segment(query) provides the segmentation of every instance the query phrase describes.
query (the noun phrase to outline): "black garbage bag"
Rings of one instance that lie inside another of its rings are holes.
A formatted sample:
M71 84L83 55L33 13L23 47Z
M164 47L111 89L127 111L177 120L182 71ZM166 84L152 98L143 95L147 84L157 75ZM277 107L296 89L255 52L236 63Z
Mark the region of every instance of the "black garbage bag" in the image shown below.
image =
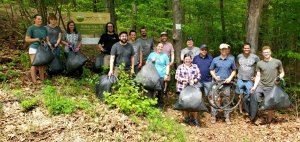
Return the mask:
M178 100L175 104L174 107L176 110L180 110L194 112L204 111L208 112L208 110L202 98L202 94L200 90L197 88L193 86L188 86L182 90L179 96Z
M144 65L140 71L139 71L134 80L137 82L142 84L146 89L153 90L158 90L158 91L162 90L162 86L160 82L160 77L157 70L152 62L148 62L145 66Z
M285 93L282 89L282 88L277 85L274 85L272 89L269 94L265 95L264 101L264 105L263 109L266 110L273 110L282 109L290 107L291 103L289 99L289 98L288 94Z
M68 52L67 54L66 69L68 73L71 72L76 71L77 69L81 67L86 63L87 59L85 56L79 53L72 52Z
M96 69L97 69L101 68L104 64L104 56L106 55L102 54L98 54L96 57L95 62L95 66L94 64L95 68Z
M40 45L37 50L36 55L35 53L35 57L32 63L32 66L41 66L48 65L54 58L54 56L51 50L48 46L44 45Z
M99 84L96 84L96 96L101 99L104 99L105 97L103 93L106 92L111 92L112 85L118 81L117 77L113 75L111 76L106 75L102 75L101 77L100 75Z
M52 73L59 73L63 71L64 69L64 67L59 57L55 56L51 63L49 65L49 71Z
M258 108L258 102L257 97L253 94L248 95L244 96L242 102L243 100L243 108L249 115L251 121L255 120L256 116L257 116Z

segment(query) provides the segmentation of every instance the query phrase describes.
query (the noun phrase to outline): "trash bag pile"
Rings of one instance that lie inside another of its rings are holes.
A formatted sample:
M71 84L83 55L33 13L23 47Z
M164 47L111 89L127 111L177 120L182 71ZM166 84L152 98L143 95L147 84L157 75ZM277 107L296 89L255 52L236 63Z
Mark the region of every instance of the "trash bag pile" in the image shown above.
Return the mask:
M200 90L194 86L188 86L182 90L179 96L179 98L177 102L175 103L174 108L177 110L181 110L185 111L194 112L204 111L208 112L207 106L206 108L203 98L202 100L202 94Z
M104 99L105 98L103 93L106 92L110 92L112 91L111 87L112 89L113 84L117 82L118 81L117 77L113 75L111 76L106 75L102 75L101 77L100 75L99 84L96 84L96 96L101 99Z
M83 66L86 63L87 59L85 56L79 53L71 52L69 52L67 56L66 67L67 72L69 73L75 71L79 68Z
M50 48L50 47L42 45L40 45L37 50L36 55L35 53L35 57L32 63L32 66L41 66L48 65L54 58L54 56Z
M59 57L55 56L51 63L49 65L49 71L53 73L59 73L63 71L64 69L63 63L61 61Z

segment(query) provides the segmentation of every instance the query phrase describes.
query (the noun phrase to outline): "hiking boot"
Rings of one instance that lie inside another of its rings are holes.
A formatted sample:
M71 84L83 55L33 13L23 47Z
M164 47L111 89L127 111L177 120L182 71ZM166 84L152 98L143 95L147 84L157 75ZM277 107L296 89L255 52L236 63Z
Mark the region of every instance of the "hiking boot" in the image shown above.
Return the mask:
M226 118L225 120L226 124L231 125L232 124L229 118Z
M216 123L216 117L212 117L211 120L212 125L213 124Z
M200 124L198 120L197 119L193 119L192 122L192 124L198 127L200 127Z

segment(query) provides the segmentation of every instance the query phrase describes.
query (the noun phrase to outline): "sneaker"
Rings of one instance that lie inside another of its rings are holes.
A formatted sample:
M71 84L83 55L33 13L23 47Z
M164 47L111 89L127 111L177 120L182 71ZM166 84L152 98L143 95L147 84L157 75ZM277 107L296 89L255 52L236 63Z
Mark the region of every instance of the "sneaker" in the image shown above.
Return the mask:
M198 127L200 127L200 124L198 120L197 119L193 119L192 122L192 124Z
M225 120L226 124L231 125L232 124L229 118L226 118Z
M211 120L212 125L213 124L216 123L216 117L212 117Z

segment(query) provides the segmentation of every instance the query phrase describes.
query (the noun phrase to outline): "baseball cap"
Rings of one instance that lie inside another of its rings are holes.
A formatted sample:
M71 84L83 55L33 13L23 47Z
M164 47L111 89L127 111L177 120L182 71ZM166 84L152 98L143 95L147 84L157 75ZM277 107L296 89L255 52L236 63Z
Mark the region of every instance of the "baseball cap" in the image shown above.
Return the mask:
M220 44L219 48L221 49L228 48L229 48L229 45L224 43Z
M167 35L167 32L161 32L161 37L163 35Z
M203 48L207 48L207 45L205 44L203 44L198 48L202 49Z
M187 41L192 40L193 40L192 37L188 37L187 40Z

